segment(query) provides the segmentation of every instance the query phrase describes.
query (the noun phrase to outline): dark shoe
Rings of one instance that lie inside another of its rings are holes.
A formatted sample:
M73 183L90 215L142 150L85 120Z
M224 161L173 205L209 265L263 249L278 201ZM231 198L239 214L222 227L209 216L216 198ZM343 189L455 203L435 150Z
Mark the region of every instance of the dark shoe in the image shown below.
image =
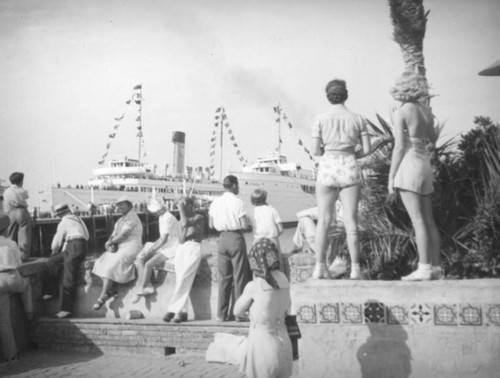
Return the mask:
M163 317L163 321L168 323L175 317L175 313L170 312L166 312L168 313Z
M176 323L186 322L188 319L188 314L185 312L181 312L178 316L174 317L173 321Z
M249 318L247 317L236 317L236 322L249 322Z
M96 302L93 306L93 310L96 311L100 310L105 303L106 300L101 298L98 298Z

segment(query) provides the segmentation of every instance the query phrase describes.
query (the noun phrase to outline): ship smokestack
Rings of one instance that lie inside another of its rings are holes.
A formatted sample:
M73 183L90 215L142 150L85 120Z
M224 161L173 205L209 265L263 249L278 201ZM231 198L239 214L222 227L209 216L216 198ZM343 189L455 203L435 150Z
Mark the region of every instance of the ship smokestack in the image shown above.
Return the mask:
M183 176L184 172L185 145L185 132L175 131L172 135L172 141L174 145L173 160L173 175L176 177Z

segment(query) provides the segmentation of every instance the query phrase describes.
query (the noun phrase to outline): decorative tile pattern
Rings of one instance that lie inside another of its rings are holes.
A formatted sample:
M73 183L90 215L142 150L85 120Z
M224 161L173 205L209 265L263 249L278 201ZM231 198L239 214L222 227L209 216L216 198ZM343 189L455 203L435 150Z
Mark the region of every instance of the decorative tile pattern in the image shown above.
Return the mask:
M377 302L366 302L364 305L364 318L366 323L385 323L385 307L383 303Z
M316 323L316 305L312 304L308 304L306 305L298 305L296 311L297 317L297 321L301 323Z
M457 312L455 304L449 305L443 304L435 305L434 307L435 325L457 325Z
M390 324L398 324L405 325L409 323L409 312L407 307L406 306L398 305L390 305L392 306L387 306L387 323Z
M470 325L477 326L482 325L482 311L480 305L469 304L459 305L459 325Z
M341 306L341 312L342 322L345 323L362 323L362 305L360 304L346 303L342 303Z
M318 305L319 321L321 323L339 323L340 321L339 308L339 304L337 303L322 303Z
M432 308L429 304L415 304L410 307L410 319L412 324L427 324L431 323L433 317Z
M297 274L296 276L297 282L303 282L310 278L312 275L312 269L308 269L304 268L305 269L298 269L296 270Z
M484 317L485 323L492 325L499 326L500 326L500 304L492 304L484 306Z

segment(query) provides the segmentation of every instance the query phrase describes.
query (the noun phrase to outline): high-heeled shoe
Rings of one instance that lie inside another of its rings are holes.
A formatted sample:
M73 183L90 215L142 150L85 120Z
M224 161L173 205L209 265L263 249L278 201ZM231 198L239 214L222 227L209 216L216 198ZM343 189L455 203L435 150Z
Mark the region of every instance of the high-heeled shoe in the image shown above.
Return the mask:
M328 269L327 268L326 263L317 263L313 271L312 276L313 279L328 279L330 278L330 274Z

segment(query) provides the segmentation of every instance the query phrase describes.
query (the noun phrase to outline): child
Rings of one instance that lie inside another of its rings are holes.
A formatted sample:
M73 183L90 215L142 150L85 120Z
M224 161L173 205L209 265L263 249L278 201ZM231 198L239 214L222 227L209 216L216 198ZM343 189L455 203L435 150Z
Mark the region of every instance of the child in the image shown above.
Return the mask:
M267 192L262 189L258 188L251 194L251 203L255 206L254 213L254 223L255 234L254 245L260 238L268 238L276 245L280 258L280 270L284 273L284 267L281 248L280 246L279 237L284 231L281 219L276 209L266 203L267 197Z
M267 193L264 189L257 188L251 196L251 202L255 207L254 211L255 229L255 241L264 237L271 239L277 247L280 253L281 253L279 237L283 232L283 228L281 219L276 209L266 203L267 197Z

